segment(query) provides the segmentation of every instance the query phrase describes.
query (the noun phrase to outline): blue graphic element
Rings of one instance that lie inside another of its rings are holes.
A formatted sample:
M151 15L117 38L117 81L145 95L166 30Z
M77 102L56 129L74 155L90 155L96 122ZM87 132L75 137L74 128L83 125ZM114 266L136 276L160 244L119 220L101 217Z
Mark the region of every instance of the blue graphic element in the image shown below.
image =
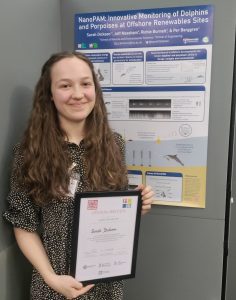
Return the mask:
M165 176L172 177L183 177L182 173L170 172L154 172L146 171L146 176L150 175L153 176L160 176L167 177Z
M188 91L205 91L205 87L203 86L151 86L153 87L142 86L138 87L134 86L130 86L128 87L104 87L102 88L103 92L151 92L155 91L160 92L167 92Z
M130 48L155 47L177 46L190 45L201 45L212 44L213 32L213 15L214 7L211 5L202 5L198 6L193 6L166 8L120 11L94 13L76 14L74 27L75 31L75 50L92 49L107 49Z

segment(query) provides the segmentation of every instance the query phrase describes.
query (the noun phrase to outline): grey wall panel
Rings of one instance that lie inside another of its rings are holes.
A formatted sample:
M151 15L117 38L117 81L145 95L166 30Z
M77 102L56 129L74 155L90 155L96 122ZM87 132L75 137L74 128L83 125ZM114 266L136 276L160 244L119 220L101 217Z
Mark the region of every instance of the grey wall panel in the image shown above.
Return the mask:
M235 282L236 274L236 205L235 200L234 201L235 202L231 205L231 209L230 230L229 251L228 267L227 278L227 285L226 290L227 288L226 296L227 294L226 300L231 300L235 299L236 295L236 286ZM236 186L235 175L234 173L233 188L233 193L234 199L235 199L236 199L235 188ZM234 160L234 168L236 164Z
M222 256L222 241L224 229L224 222L219 220L212 220L193 218L175 216L168 218L163 215L149 215L143 217L141 225L140 242L139 246L137 272L136 278L126 282L126 287L125 300L132 299L141 300L145 299L176 300L220 300L221 288Z
M0 147L0 213L6 208L6 198L9 187L9 176L11 165L13 145L18 142L24 130L32 103L32 93L40 72L41 65L48 58L50 54L61 49L60 16L60 4L58 0L40 0L42 1L32 0L12 1L2 0L0 6L0 39L1 45L0 68L0 88L1 92L0 103L0 138L1 142ZM10 299L21 300L29 299L24 290L28 292L29 286L24 286L26 283L24 276L29 279L27 270L29 269L19 252L19 250L14 248L14 240L11 227L3 222L2 218L0 218L0 263L1 267L0 278L0 299L6 300Z
M15 242L14 244L3 251L0 252L0 268L1 272L0 289L0 300L14 299L18 300L23 299L21 300L29 299L29 295L31 272L31 268L29 264L20 252Z

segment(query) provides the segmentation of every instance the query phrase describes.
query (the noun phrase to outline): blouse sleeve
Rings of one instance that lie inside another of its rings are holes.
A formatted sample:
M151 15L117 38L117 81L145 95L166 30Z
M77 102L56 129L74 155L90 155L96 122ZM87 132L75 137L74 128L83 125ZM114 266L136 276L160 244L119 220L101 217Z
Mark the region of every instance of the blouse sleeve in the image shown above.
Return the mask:
M26 189L19 184L17 176L17 169L21 167L22 163L22 156L19 145L14 147L14 156L12 172L11 177L10 187L10 191L8 197L8 207L3 215L4 219L11 223L15 227L17 227L31 232L36 231L39 225L40 221L40 207L33 203L33 202L27 194Z
M118 145L122 155L123 161L125 164L125 142L121 135L116 132L112 133L114 134L114 138L117 145Z

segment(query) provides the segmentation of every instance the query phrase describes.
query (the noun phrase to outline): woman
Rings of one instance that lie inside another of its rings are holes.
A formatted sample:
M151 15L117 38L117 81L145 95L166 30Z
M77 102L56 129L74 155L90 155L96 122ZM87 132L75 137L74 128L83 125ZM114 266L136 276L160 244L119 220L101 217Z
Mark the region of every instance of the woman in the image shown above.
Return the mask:
M27 128L22 141L15 149L15 156L11 182L11 190L8 198L10 206L3 216L13 224L16 240L21 250L34 267L31 288L31 299L73 299L79 297L79 299L122 299L122 282L116 282L84 286L69 275L70 265L72 222L75 192L92 191L121 190L127 188L127 179L124 161L124 142L120 136L112 132L108 124L106 109L103 100L102 93L95 74L92 63L82 54L62 52L51 56L42 69L41 75L35 89L33 109ZM147 212L151 206L153 193L150 187L140 186L143 201L142 212ZM72 174L77 174L80 180L72 179Z

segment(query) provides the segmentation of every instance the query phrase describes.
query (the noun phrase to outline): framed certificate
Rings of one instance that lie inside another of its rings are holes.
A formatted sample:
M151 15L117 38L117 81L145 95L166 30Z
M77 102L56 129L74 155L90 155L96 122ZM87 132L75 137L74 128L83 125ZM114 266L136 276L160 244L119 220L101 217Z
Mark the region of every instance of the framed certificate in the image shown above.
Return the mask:
M77 280L86 284L125 279L134 277L135 273L138 243L141 209L141 191L127 191L101 192L77 193L75 197L75 204L73 228L72 241L72 250L71 273Z

